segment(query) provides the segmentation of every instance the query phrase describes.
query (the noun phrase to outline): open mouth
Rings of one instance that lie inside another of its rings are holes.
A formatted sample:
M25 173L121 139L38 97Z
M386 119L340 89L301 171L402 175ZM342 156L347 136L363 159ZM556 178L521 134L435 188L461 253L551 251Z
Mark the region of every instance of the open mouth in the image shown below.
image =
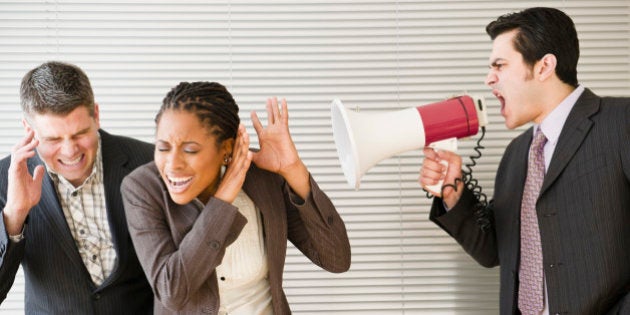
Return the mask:
M499 100L501 107L501 111L502 115L504 114L505 106L505 99L499 91L495 90L492 91L494 92L492 92L497 99Z
M58 162L62 165L68 167L73 167L79 165L82 161L84 157L84 155L82 154L77 157L77 158L69 160L67 159L58 159Z
M184 191L191 183L193 179L193 177L192 176L188 177L178 177L166 175L167 182L169 187L172 192L176 192L176 193Z

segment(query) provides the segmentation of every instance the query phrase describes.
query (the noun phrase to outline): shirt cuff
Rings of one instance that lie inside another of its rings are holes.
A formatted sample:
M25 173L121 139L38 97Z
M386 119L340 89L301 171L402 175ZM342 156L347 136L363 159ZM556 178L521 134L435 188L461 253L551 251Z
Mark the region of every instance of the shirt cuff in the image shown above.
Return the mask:
M9 240L13 243L18 243L22 240L24 239L24 231L26 227L26 224L24 224L22 229L20 233L16 235L8 235Z

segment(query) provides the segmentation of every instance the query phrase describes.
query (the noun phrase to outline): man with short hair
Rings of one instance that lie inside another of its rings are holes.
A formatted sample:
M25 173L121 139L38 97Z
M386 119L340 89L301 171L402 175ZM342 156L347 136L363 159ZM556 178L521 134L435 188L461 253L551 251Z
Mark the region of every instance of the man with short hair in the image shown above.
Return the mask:
M120 191L121 179L135 168L152 160L154 146L134 139L112 135L100 129L99 112L88 77L78 66L59 62L47 62L28 72L22 80L20 92L25 136L12 148L11 155L0 161L0 208L2 212L0 223L0 298L4 300L13 283L20 263L24 269L26 283L25 314L152 314L153 295L139 263L128 232Z
M462 183L461 158L453 153L424 149L426 157L420 172L420 182L424 187L435 184L441 179L455 186L445 186L440 198L435 198L429 218L455 238L465 251L482 265L488 267L501 266L500 314L630 314L630 98L601 98L578 83L576 70L579 54L579 44L573 21L562 11L551 8L531 8L520 12L505 15L490 23L486 29L493 41L489 72L485 81L500 102L506 126L511 129L530 123L534 125L514 139L506 149L496 175L494 197L486 208L475 197L471 187ZM475 209L480 203L486 216L479 217ZM448 168L439 163L443 160L448 162Z

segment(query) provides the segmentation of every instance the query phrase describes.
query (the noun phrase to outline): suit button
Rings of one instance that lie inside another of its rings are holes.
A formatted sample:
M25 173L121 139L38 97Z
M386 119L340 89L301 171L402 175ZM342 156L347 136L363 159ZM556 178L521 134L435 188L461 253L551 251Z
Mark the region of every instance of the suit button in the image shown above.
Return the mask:
M101 297L100 293L95 293L93 296L93 297L95 300L99 300Z
M211 241L209 244L212 249L218 249L220 246L219 242L215 241Z
M329 225L332 225L334 221L333 216L329 216L327 219L327 221Z

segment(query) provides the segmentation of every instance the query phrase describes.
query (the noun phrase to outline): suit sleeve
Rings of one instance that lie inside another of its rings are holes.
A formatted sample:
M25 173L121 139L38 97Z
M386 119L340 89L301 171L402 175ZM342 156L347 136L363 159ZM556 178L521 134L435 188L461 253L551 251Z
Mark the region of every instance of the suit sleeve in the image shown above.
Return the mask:
M626 293L622 296L620 300L616 302L615 306L607 313L611 315L618 314L630 314L630 283L626 283L625 286ZM627 182L630 183L630 144L627 144L622 150L621 156L623 169ZM630 139L630 124L625 124L625 139ZM626 111L626 117L625 121L630 121L630 106L627 106Z
M0 303L4 301L13 284L22 259L24 255L26 239L22 240L18 243L14 243L9 240L4 224L4 220L0 216ZM2 208L4 208L4 199L0 200Z
M288 239L315 264L328 271L338 273L348 271L351 261L351 254L349 241L344 222L329 198L319 187L309 173L309 178L312 190L305 201L293 193L285 181L284 186L285 202L288 206L287 218L288 222Z
M26 239L23 240L17 243L13 243L9 240L1 211L0 214L0 303L5 300L7 295L13 284L22 259L24 255ZM0 162L0 208L3 212L6 205L8 178L8 158L6 158Z
M465 188L461 198L452 210L446 211L441 198L434 198L433 204L430 213L430 220L435 223L455 239L469 255L473 257L478 263L485 267L493 267L499 264L495 227L492 220L487 230L482 231L477 221L478 218L472 210L475 200L473 193L470 190ZM493 212L491 203L489 207L485 209L491 216Z
M138 257L156 297L168 308L174 310L181 309L209 279L217 266L221 263L226 247L235 240L247 221L235 207L218 199L211 198L197 218L191 229L178 245L173 239L165 211L165 206L161 190L150 181L132 175L126 177L121 188L129 229Z

